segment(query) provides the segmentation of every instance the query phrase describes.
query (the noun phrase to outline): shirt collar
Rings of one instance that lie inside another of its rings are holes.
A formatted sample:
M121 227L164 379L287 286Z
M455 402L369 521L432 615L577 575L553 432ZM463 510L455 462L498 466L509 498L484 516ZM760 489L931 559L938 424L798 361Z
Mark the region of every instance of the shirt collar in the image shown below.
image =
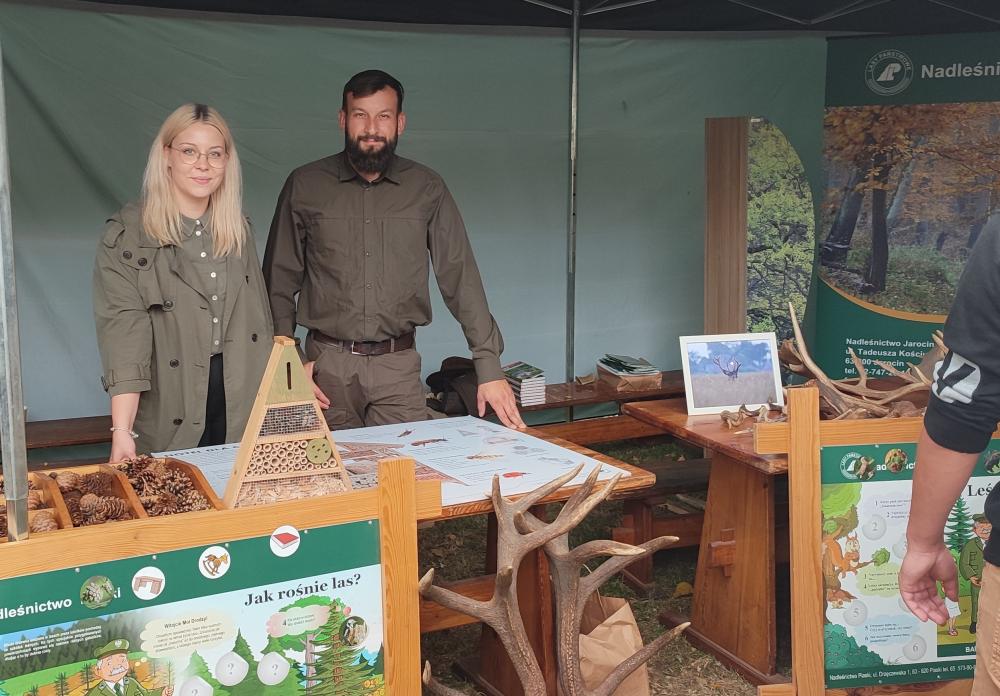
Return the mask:
M341 182L346 182L355 179L365 181L357 172L350 163L345 151L337 154L338 177ZM395 184L400 184L399 173L399 158L394 154L389 163L384 173L372 183L377 183L383 179Z
M211 202L205 212L198 219L189 218L181 214L181 231L186 238L190 238L194 233L196 225L200 221L203 229L208 229L212 211Z

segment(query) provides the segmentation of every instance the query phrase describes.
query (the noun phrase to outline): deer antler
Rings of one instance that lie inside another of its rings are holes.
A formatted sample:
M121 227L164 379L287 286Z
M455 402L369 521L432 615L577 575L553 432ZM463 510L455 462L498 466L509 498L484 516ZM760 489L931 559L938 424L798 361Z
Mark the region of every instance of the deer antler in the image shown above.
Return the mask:
M531 551L543 546L550 563L557 610L557 651L560 684L564 696L611 696L626 677L685 629L688 624L683 624L664 634L623 662L594 691L585 688L580 666L579 641L581 618L586 600L610 577L637 559L676 542L677 537L660 537L637 547L606 540L590 541L570 550L567 536L592 509L610 495L621 475L616 476L599 487L596 482L601 468L596 466L584 482L570 497L552 522L546 524L529 511L532 506L577 476L582 465L515 501L504 498L500 493L498 476L493 479L492 499L498 522L498 572L493 596L486 602L473 600L433 584L433 569L420 580L421 595L446 607L481 619L498 634L514 665L527 696L544 696L544 680L526 634L517 603L516 576L518 563ZM434 680L428 663L423 670L423 684L433 693L454 696L460 693ZM588 577L580 578L580 571L584 564L598 556L612 556Z

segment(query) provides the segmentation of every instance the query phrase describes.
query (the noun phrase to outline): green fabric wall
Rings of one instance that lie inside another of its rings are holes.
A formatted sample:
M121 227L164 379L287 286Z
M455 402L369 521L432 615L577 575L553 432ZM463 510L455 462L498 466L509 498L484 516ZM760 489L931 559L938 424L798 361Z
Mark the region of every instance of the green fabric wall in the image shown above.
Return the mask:
M342 137L335 123L342 83L357 70L378 66L398 76L407 88L408 127L398 151L441 172L464 213L493 309L507 342L505 357L537 363L559 382L564 374L565 274L569 39L552 33L341 26L322 22L241 20L139 13L117 14L0 2L0 33L8 116L25 398L31 420L106 413L91 315L90 274L95 246L106 216L136 195L150 141L165 115L183 101L203 101L220 108L234 129L244 166L245 203L262 249L277 192L292 167L341 149ZM702 315L703 119L710 116L762 115L780 125L798 149L818 192L825 43L820 39L613 38L585 35L582 46L580 119L577 372L587 372L603 351L634 351L668 368L679 367L676 335L700 332ZM435 297L435 322L418 334L426 374L446 355L468 353L458 326Z

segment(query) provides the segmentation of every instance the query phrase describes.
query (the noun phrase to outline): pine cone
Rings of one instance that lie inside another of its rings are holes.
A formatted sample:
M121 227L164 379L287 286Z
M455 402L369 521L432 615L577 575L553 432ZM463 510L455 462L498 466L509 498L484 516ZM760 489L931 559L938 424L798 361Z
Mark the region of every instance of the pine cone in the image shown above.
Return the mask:
M190 489L180 498L180 512L186 512L211 509L211 506L207 498L195 489Z
M168 469L163 483L164 489L181 498L185 493L193 488L190 480L184 473L176 469Z
M31 518L28 529L32 532L41 532L57 530L59 526L52 512L48 510L40 510Z
M74 472L65 471L54 474L53 477L62 492L80 488L81 478L78 474Z
M8 533L6 514L2 514L4 515L0 515L0 537L5 538L7 537Z
M45 507L44 503L39 492L35 490L29 490L28 493L27 504L28 510L37 510Z
M161 476L157 474L155 470L150 468L146 468L136 473L130 477L130 482L140 495L155 495L162 490L162 483Z
M178 497L171 493L165 491L158 496L153 504L147 508L147 512L153 516L173 515L179 512L180 501Z
M80 498L79 505L80 511L85 520L93 519L101 516L101 498L94 494L89 493L84 495Z
M113 475L105 471L97 471L81 476L80 490L86 493L92 493L99 496L109 495L113 489L114 479Z
M114 520L122 520L131 519L132 517L128 504L119 498L110 496L100 498L98 505L98 509L102 517L109 521Z

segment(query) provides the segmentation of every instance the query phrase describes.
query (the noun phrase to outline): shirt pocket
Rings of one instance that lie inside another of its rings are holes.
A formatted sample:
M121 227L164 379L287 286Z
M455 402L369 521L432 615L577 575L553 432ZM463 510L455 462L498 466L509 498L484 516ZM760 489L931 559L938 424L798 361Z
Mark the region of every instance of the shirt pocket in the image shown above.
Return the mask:
M382 290L389 303L402 303L425 297L427 293L427 281L429 268L427 238L427 224L425 220L408 218L388 218L382 221L382 253L383 265Z
M308 230L308 240L307 259L314 259L315 263L307 262L307 280L315 290L335 301L347 301L352 291L360 288L363 250L361 225L359 219L318 217L311 221Z

